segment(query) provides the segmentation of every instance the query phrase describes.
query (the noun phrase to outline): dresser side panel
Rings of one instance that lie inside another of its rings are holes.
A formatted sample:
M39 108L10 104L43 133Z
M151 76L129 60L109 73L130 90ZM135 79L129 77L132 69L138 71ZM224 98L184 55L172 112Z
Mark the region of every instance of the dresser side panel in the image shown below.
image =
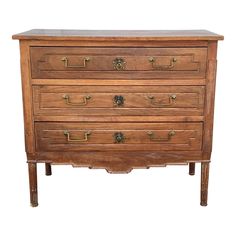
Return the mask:
M206 78L205 101L204 122L204 126L203 147L203 151L204 159L210 159L211 155L212 147L213 129L214 109L215 93L216 77L217 59L216 61L217 53L217 41L211 41L213 42L209 42L208 51L207 71Z
M33 115L32 96L31 78L30 71L30 48L28 42L24 40L23 40L21 41L20 42L20 51L21 69L22 91L23 100L24 116L24 122L25 144L25 149L27 153L32 154L35 152L34 131Z

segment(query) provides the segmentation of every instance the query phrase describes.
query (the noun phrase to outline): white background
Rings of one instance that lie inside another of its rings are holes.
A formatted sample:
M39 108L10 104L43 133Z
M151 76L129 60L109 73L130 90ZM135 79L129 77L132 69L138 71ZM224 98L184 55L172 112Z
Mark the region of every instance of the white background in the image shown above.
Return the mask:
M0 235L4 236L13 235L80 235L84 236L89 235L115 236L128 235L192 235L236 235L235 221L236 203L236 172L235 139L236 135L235 122L235 107L236 103L235 86L235 42L236 38L235 25L236 19L234 1L180 0L176 1L172 0L165 1L153 0L138 1L118 0L108 1L68 0L58 1L42 0L38 1L28 0L15 1L10 0L0 2L0 78L1 82L0 105L0 214ZM39 207L34 209L29 206L28 177L26 159L24 151L23 122L18 41L10 40L12 35L33 28L98 29L206 29L225 35L225 41L219 43L214 138L209 190L209 205L205 207L200 207L200 166L197 165L196 176L188 176L188 166L173 166L165 168L152 168L148 170L135 170L127 175L111 175L102 170L91 170L84 168L73 168L69 166L53 166L53 175L49 177L44 176L44 165L38 165Z

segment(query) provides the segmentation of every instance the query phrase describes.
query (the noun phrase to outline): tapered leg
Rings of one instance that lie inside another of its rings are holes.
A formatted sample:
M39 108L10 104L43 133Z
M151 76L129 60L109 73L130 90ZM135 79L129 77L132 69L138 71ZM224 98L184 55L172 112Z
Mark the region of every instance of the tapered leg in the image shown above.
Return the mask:
M195 163L189 163L189 175L195 175Z
M45 163L45 174L48 176L52 175L51 164L49 163Z
M209 163L201 163L201 202L201 206L207 206L208 190L209 171Z
M31 206L34 207L38 206L38 199L37 182L37 164L35 163L28 163L29 179L30 194L30 198Z

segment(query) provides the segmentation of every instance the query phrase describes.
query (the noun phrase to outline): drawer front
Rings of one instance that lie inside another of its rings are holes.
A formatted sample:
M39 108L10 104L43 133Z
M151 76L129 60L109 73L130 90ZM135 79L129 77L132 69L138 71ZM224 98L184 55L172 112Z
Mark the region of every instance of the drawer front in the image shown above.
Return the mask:
M62 115L66 116L71 115L152 115L203 115L204 95L205 90L203 86L33 86L34 106L34 115Z
M201 150L202 136L202 123L120 123L55 123L35 122L36 148L39 151L63 151L96 150L100 151L111 150L141 150L145 151L148 150L168 150L172 151L181 150Z
M94 48L72 47L31 47L32 78L73 78L77 79L82 78L124 78L133 79L132 74L136 78L167 78L178 77L182 78L186 76L197 77L205 77L206 66L207 48Z

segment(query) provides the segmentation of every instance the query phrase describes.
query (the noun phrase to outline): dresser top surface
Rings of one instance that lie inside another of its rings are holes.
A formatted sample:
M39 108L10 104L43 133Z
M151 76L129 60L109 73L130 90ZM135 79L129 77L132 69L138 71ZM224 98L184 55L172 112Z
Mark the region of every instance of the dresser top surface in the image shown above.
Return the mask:
M28 31L13 35L12 38L22 40L97 40L122 40L150 40L165 41L188 40L223 40L223 36L214 33L206 30L75 30L53 29L33 29Z

